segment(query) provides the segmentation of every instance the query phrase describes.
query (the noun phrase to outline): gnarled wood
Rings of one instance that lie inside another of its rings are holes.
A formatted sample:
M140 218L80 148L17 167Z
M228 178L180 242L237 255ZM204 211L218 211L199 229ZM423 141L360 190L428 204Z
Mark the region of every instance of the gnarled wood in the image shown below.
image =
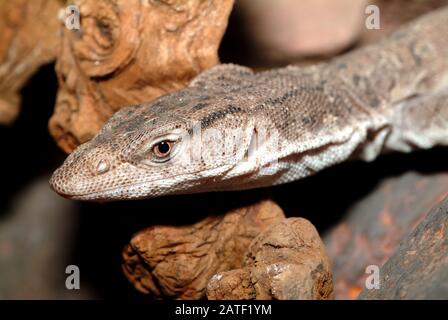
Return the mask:
M180 227L168 226L153 226L136 234L123 252L124 262L123 267L125 274L138 290L157 298L166 297L181 299L197 299L204 296L206 286L211 277L216 273L241 267L244 255L252 240L261 232L273 224L284 219L283 211L274 203L270 201L262 201L253 205L237 209L220 216L211 216L193 225Z
M288 300L333 299L333 284L329 261L323 244L314 226L308 221L302 218L289 218L278 222L259 234L252 242L246 254L242 268L219 273L213 276L207 287L207 298L212 299L271 299Z

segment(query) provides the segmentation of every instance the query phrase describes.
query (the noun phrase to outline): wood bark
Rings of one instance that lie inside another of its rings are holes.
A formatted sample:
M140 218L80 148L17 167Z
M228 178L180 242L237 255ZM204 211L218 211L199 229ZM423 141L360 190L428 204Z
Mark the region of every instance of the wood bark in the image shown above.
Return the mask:
M329 263L323 244L315 228L307 220L299 218L285 219L282 211L273 201L265 200L233 211L220 216L209 217L193 225L180 227L162 226L153 226L136 234L123 252L125 274L138 290L156 298L197 299L206 297L213 299L332 299L333 286Z
M236 269L215 274L208 283L206 296L210 299L226 299L237 300L257 299L268 300L272 299L285 300L325 300L333 298L333 283L329 260L322 241L313 225L308 221L302 218L289 218L278 222L259 234L251 243L245 257L242 268Z
M153 226L137 233L123 252L124 261L123 268L126 276L133 283L137 290L157 298L198 299L204 297L206 285L212 276L217 273L241 267L243 257L252 240L263 230L284 218L282 210L274 203L270 201L263 201L256 204L231 211L221 216L211 216L192 225L179 227L169 226Z

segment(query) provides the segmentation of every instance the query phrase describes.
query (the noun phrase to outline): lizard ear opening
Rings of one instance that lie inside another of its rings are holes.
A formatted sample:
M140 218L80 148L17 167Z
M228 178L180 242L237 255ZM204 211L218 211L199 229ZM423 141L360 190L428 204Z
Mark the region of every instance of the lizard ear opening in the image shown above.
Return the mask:
M253 128L253 129L248 147L244 159L246 161L250 161L254 156L256 154L258 142L258 133L256 128Z

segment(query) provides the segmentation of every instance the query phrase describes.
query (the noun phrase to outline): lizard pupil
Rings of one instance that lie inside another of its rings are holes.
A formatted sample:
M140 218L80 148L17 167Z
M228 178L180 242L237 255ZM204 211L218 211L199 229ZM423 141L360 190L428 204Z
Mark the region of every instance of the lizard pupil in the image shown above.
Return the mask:
M160 141L154 148L154 152L157 156L162 157L168 155L171 150L171 143L167 141Z

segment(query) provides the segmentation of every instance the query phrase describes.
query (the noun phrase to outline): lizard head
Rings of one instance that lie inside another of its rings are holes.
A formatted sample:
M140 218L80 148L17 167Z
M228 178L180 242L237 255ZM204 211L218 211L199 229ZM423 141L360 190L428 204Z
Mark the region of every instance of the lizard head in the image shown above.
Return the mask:
M237 101L218 92L211 94L197 86L191 86L183 90L162 97L150 103L137 106L126 107L114 114L92 140L78 147L53 174L49 184L55 191L65 197L82 200L113 200L147 198L169 194L201 192L206 190L221 189L236 175L235 170L241 175L241 162L245 157L250 146L254 125L247 115L248 109L243 102Z

